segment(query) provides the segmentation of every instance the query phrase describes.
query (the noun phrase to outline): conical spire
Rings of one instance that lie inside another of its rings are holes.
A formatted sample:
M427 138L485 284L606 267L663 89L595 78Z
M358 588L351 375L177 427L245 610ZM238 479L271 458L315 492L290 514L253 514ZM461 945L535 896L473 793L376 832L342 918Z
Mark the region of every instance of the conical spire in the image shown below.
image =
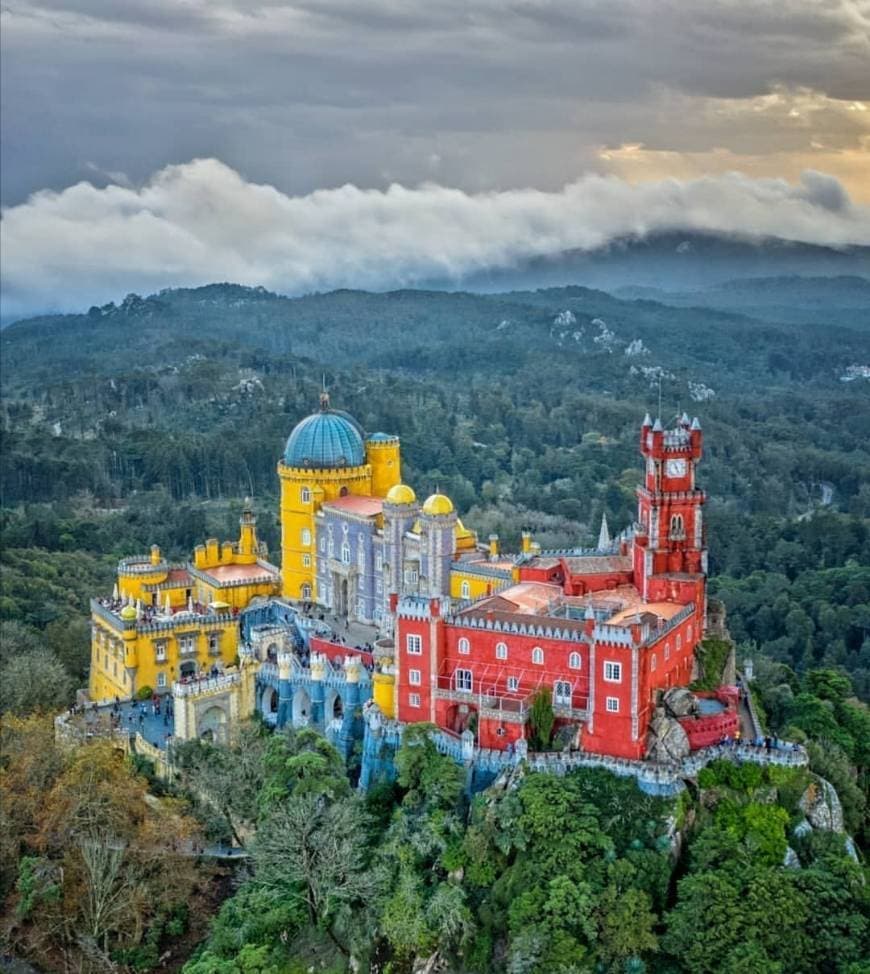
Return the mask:
M605 512L602 516L600 531L598 541L598 550L601 551L607 550L611 544L611 540L609 532L608 525Z
M171 617L172 613L170 595L167 591L165 599L164 610L164 614Z

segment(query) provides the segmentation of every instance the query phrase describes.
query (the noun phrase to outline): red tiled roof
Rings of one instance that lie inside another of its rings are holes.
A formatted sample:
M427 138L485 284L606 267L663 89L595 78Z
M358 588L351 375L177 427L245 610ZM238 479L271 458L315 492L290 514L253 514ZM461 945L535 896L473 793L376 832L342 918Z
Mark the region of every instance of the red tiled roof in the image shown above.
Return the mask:
M176 569L170 569L165 580L162 584L172 586L179 586L188 584L192 581L187 569L178 568Z
M632 571L633 567L631 556L612 555L610 556L573 557L565 557L565 562L573 575L604 574L615 572L619 573Z
M382 513L384 499L365 495L347 495L325 503L321 506L328 508L353 514L363 517L372 517Z
M275 573L258 564L241 565L237 564L229 564L201 570L207 575L221 584L243 581L269 580L275 577Z
M534 614L541 610L547 610L549 606L562 598L562 590L560 586L541 582L527 582L514 585L500 592L495 596L482 602L475 603L474 611L494 609L525 614Z

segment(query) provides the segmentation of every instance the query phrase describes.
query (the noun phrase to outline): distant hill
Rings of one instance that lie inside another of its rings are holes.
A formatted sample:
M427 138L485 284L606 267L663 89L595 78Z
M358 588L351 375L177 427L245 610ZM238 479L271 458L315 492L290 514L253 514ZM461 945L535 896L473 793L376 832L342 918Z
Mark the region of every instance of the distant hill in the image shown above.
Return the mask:
M848 366L866 364L870 350L859 323L824 327L825 355L819 355L819 334L812 324L788 318L776 323L711 306L677 306L649 300L624 300L604 292L577 286L495 294L406 290L383 293L344 291L294 298L231 284L216 284L201 288L164 291L146 298L135 295L81 315L44 316L13 324L2 332L3 384L10 389L32 389L64 379L182 366L196 356L262 370L285 368L372 369L421 376L513 376L534 371L626 396L654 382L659 370L685 390L688 382L735 392L780 381L835 383ZM745 299L751 305L758 284L752 283ZM743 294L739 282L721 293Z
M870 330L870 279L855 275L828 277L790 275L727 281L683 291L670 291L663 288L634 285L624 286L614 290L614 295L627 300L648 300L677 307L702 307L744 313L770 320L846 324Z
M637 237L623 237L593 251L569 251L550 257L534 258L511 265L462 276L441 277L418 281L415 286L422 291L460 291L483 294L572 286L578 286L615 292L624 288L653 288L680 293L718 285L729 286L734 280L807 277L812 278L870 278L870 247L857 246L839 249L771 238L741 238L676 230ZM16 319L6 316L0 320L0 327L6 327ZM654 299L674 303L663 296L650 295ZM840 307L834 299L830 306Z
M474 291L528 290L574 284L608 290L634 285L676 290L694 289L744 278L861 276L870 278L870 247L855 246L839 249L772 238L757 239L678 231L671 231L638 237L619 238L606 246L592 251L569 251L552 258L537 258L515 266L463 277L458 284L464 289ZM431 281L430 286L450 286L450 282Z

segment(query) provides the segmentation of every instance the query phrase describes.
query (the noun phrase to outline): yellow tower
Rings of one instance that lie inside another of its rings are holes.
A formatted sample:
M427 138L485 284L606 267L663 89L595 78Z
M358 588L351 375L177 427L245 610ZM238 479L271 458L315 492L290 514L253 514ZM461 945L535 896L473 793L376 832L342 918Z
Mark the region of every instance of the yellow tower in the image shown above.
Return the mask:
M399 439L378 433L367 442L359 424L345 412L331 408L328 393L321 395L319 411L303 420L292 431L277 469L281 484L280 516L282 531L282 594L287 598L307 600L317 599L316 584L317 557L319 553L316 549L316 515L323 503L346 495L383 496L400 479Z
M392 436L382 433L376 433L369 436L365 443L367 460L371 468L372 483L371 492L373 496L385 498L392 487L401 483L400 443L398 437Z

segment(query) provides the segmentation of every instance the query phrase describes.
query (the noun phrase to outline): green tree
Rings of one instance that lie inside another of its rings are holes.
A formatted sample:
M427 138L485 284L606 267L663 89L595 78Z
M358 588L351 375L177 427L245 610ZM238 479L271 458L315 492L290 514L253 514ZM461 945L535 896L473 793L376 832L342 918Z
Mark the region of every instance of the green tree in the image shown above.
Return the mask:
M548 750L551 739L555 718L550 691L543 688L535 692L529 714L530 736L529 742L532 749L538 751Z
M0 669L0 713L28 714L36 711L56 711L67 707L73 699L74 685L69 673L49 650L38 649L26 655L11 657Z

